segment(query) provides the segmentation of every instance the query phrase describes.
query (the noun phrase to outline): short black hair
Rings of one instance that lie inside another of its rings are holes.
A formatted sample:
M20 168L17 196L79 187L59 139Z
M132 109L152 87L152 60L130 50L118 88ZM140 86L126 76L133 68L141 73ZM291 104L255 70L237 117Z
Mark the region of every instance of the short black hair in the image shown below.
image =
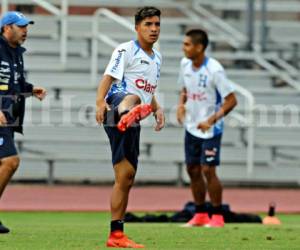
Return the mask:
M141 8L136 12L135 17L135 25L137 25L143 20L146 18L150 17L157 16L160 18L161 12L158 8L150 6L146 6L146 7Z
M192 43L195 44L202 44L205 50L209 43L209 41L208 37L207 32L201 29L191 29L185 33L185 35L191 37Z

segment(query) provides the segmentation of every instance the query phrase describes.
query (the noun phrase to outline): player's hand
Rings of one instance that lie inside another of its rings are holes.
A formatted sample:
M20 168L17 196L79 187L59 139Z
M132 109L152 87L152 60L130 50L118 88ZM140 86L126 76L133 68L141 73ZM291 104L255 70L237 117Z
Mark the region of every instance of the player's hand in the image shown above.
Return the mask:
M204 133L210 129L212 127L213 123L210 119L207 120L198 124L197 128L199 129Z
M107 110L107 105L105 101L106 100L100 100L102 101L98 101L96 107L96 121L100 124L102 124L104 121L105 113Z
M3 112L1 110L0 112L0 126L6 125L7 123L6 117L5 116Z
M40 100L40 101L44 99L47 93L46 89L41 87L34 87L32 93L33 93L33 97L34 96Z
M155 132L156 131L160 131L165 125L165 116L162 108L158 108L160 109L157 109L154 115L156 120Z
M177 119L178 123L182 125L184 122L186 110L184 105L178 105L176 115L177 115Z

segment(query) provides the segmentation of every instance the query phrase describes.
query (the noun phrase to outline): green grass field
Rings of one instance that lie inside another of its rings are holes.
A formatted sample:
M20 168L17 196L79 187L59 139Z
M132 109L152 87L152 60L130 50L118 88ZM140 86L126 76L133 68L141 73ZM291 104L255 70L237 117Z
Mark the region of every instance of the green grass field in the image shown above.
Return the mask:
M156 224L144 223L146 224L126 223L126 231L130 237L137 241L146 245L146 249L151 249L172 250L176 249L185 250L196 249L213 250L217 249L228 250L242 249L253 250L283 249L287 250L300 249L300 215L280 215L283 224L280 226L264 226L260 224L227 224L223 229L209 228L182 228L177 224L170 224L166 223ZM0 250L82 250L105 249L105 242L107 238L109 221L110 217L108 213L44 213L30 212L26 213L14 212L6 212L0 214L1 219L11 229L11 233L6 235L0 235Z

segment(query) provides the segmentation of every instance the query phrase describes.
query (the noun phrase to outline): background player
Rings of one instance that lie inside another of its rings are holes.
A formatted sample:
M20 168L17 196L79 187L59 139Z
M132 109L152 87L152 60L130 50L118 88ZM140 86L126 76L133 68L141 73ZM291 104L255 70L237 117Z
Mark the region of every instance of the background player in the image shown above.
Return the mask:
M193 29L186 33L183 43L183 49L185 56L181 61L179 79L179 83L182 87L177 110L177 118L179 123L184 125L186 130L185 135L185 156L187 167L187 171L191 180L191 189L196 206L196 214L185 226L203 226L220 227L224 226L224 221L221 208L222 200L222 186L216 174L216 167L220 162L220 153L221 139L223 131L223 121L222 117L229 113L237 104L236 98L232 86L226 77L224 70L220 63L216 60L205 55L205 51L208 44L208 37L205 31L198 29ZM213 207L211 220L209 217L208 211L205 205L206 190L207 190Z

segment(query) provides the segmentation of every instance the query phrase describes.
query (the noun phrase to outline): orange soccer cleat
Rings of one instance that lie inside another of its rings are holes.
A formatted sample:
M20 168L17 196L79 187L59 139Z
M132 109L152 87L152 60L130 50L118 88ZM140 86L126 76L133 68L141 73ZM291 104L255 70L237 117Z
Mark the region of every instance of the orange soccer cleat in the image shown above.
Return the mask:
M224 219L223 215L217 214L213 214L211 219L207 226L208 227L224 227Z
M121 231L115 231L111 233L106 244L107 247L120 248L144 248L144 245L135 243L135 242L131 240Z
M129 128L132 124L141 120L145 118L152 112L152 108L151 105L147 104L140 104L131 109L127 114L123 115L117 125L117 127L121 132L125 132L127 128Z
M201 226L205 226L209 224L210 220L209 215L208 217L208 213L196 213L191 220L190 220L185 224L182 226L185 227Z

